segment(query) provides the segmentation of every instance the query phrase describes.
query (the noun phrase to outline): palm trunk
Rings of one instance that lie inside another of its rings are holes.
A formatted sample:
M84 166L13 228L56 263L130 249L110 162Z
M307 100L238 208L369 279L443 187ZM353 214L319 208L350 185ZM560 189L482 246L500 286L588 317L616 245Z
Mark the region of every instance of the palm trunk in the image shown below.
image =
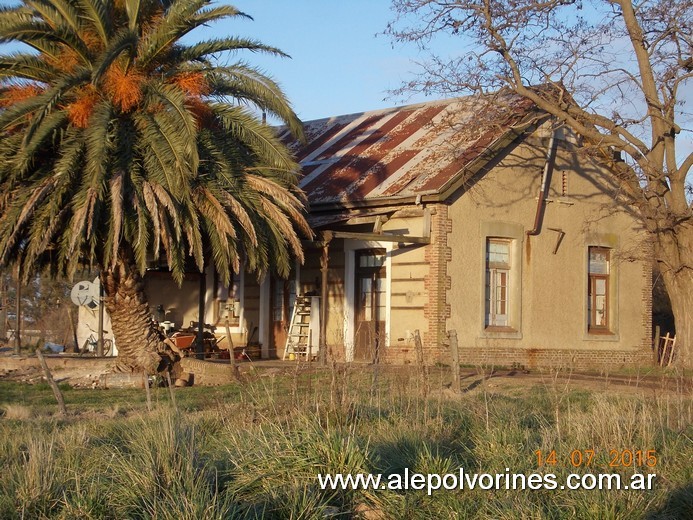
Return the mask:
M144 283L134 263L121 257L114 267L102 270L100 277L104 293L104 301L105 307L110 316L113 332L118 350L117 371L144 371L151 374L166 370L174 361L172 353L162 341L162 336L152 321L149 307L144 292Z
M693 265L693 226L680 226L672 240L661 239L658 242L657 258L660 263L662 275L671 303L674 316L676 332L676 364L685 368L693 369Z

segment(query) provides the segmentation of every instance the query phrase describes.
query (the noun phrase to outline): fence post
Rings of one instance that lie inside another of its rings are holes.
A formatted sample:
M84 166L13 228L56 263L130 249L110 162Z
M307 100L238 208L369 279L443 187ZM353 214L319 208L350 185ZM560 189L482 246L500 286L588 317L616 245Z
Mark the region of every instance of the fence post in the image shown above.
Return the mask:
M37 356L42 367L46 378L53 391L55 397L58 403L60 414L64 416L67 415L67 412L62 394L58 386L55 382L50 371L43 355L40 348L37 348L36 351Z
M146 371L145 370L142 374L143 378L143 385L145 390L146 396L147 408L150 413L152 409L151 393L149 385L149 377Z
M419 331L417 328L414 332L414 338L417 361L419 367L419 371L423 387L424 396L428 396L428 374L427 367L425 361L422 342Z
M449 330L448 335L450 344L452 360L452 373L453 377L452 388L454 392L461 393L460 364L458 342L456 330Z
M233 342L231 336L230 326L228 316L225 320L225 328L227 339L230 361L231 368L233 373L233 377L237 380L240 379L238 367L235 359Z
M176 412L178 411L175 396L173 385L171 379L170 371L166 370L165 374L167 382L171 400L173 407Z

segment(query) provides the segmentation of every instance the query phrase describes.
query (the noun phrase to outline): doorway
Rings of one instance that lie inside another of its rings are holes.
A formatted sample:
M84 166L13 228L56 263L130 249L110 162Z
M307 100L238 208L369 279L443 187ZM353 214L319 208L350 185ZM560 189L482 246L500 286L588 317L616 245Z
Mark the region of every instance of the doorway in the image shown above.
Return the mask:
M378 362L381 349L385 344L386 324L386 252L384 248L356 250L355 254L356 271L355 276L355 303L354 328L354 359L359 361Z
M292 312L296 297L296 273L293 269L288 279L284 279L271 277L270 286L270 358L282 358L284 353Z

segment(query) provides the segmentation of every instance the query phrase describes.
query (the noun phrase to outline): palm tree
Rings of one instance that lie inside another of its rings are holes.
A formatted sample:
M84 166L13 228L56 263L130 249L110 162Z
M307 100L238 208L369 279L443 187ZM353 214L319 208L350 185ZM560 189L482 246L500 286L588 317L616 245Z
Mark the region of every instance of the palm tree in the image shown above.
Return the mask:
M174 278L181 283L187 264L200 270L212 263L226 282L241 266L261 274L270 270L286 276L292 255L303 259L299 234L311 235L303 214L305 201L297 185L297 165L274 131L255 115L261 109L282 121L293 137L302 138L301 125L277 83L243 61L231 62L238 50L284 55L279 50L248 39L228 37L185 45L181 39L194 29L213 22L247 16L230 6L214 6L207 0L22 0L20 5L0 9L0 43L22 43L24 49L0 57L0 266L18 265L25 278L40 268L49 268L53 274L72 276L84 265L100 269L106 304L119 348L121 369L162 370L166 364L165 347L153 326L141 279L151 259L165 258ZM215 57L222 53L230 63L220 65Z

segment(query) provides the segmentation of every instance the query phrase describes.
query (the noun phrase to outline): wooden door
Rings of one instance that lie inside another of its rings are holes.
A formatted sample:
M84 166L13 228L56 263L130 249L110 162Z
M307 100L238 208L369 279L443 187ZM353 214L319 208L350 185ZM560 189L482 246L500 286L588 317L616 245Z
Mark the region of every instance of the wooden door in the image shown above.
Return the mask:
M385 257L385 249L369 249L356 251L356 281L355 294L356 298L355 319L355 337L354 360L377 362L381 347L385 345L386 277Z
M270 287L271 294L270 309L271 326L270 329L270 357L277 357L281 359L284 353L291 316L296 295L296 288L295 278L293 273L288 280L272 277Z

